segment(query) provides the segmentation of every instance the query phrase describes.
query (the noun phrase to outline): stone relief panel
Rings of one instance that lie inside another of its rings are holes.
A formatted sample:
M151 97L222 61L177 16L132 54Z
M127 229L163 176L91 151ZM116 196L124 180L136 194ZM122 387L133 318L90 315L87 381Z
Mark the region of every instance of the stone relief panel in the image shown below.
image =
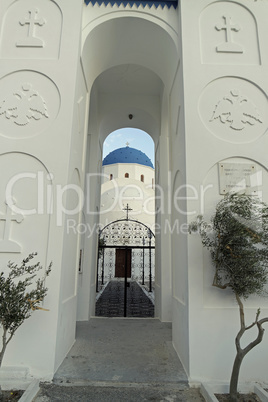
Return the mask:
M268 108L267 95L255 84L245 79L234 77L223 77L213 81L206 86L201 95L199 101L199 112L201 119L208 130L220 139L233 143L248 143L257 139L266 132L268 125Z
M26 70L9 74L0 80L0 135L10 138L21 139L31 137L41 133L56 119L60 106L60 97L59 92L55 84L46 76L36 72Z
M59 58L62 26L62 14L58 6L52 0L20 0L13 3L7 10L4 16L1 35L0 54L2 58L13 59L55 59Z
M220 1L210 5L204 9L200 16L199 27L200 25L200 35L201 61L205 64L245 64L252 65L261 64L257 24L255 19L251 12L243 6L233 2L226 2Z
M52 199L51 182L51 178L43 164L35 158L29 155L22 153L12 152L0 155L0 169L1 173L0 190L0 259L5 258L6 262L11 258L5 253L18 253L23 254L23 258L31 252L38 252L38 260L45 260L47 249L50 211Z

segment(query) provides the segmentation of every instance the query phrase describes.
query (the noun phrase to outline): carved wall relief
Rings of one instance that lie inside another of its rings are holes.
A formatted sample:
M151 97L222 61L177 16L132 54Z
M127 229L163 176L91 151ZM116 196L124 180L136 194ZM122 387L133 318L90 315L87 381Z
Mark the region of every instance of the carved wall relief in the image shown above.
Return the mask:
M27 36L17 41L16 44L17 47L44 47L45 43L42 39L38 38L35 34L35 27L38 26L42 27L46 22L46 21L43 17L39 18L38 13L39 15L39 8L36 8L28 10L28 16L18 22L22 26L28 25L27 26Z
M259 112L253 102L245 96L242 95L239 90L231 89L230 92L221 99L219 101L215 107L212 117L210 120L211 122L216 119L218 119L224 124L228 125L231 129L239 131L244 130L247 124L252 126L258 123L262 123L262 119Z
M216 136L226 141L236 143L245 143L253 141L260 137L266 130L268 126L268 103L266 94L259 88L251 82L244 79L233 77L225 77L216 80L207 85L200 97L199 102L199 110L200 116L205 126Z
M216 30L219 31L224 30L225 32L225 37L223 42L216 46L216 52L237 53L243 53L243 47L239 44L234 42L232 36L232 31L237 32L239 32L241 29L240 25L236 24L232 24L232 18L230 15L226 14L222 16L222 17L224 21L224 24L219 24L215 25Z
M21 0L13 3L7 10L4 17L1 35L0 55L4 58L14 58L33 59L37 58L46 59L57 59L59 55L61 39L62 23L62 13L56 4L50 0Z
M261 64L261 60L259 48L258 30L256 20L249 10L243 6L233 2L226 2L220 1L210 5L204 9L200 16L200 37L201 59L202 63L221 64Z
M35 90L32 89L32 84L28 83L23 83L20 91L19 89L15 92L6 96L3 101L0 107L0 115L4 115L8 119L12 120L17 125L23 126L29 124L32 119L38 120L42 118L42 116L48 118L49 116L47 110L46 103L39 93Z
M60 105L60 96L57 88L53 82L47 77L41 74L31 71L20 71L6 76L0 80L0 134L7 137L20 139L29 137L38 134L49 126L56 117L58 113Z
M1 173L0 190L0 253L20 253L27 254L35 251L44 256L46 252L47 248L50 211L52 199L51 182L51 178L46 169L38 160L30 155L14 152L0 155L0 169Z
M20 244L19 243L15 241L10 239L11 233L11 229L12 221L19 223L21 223L22 222L24 218L23 214L19 213L20 214L14 214L12 210L14 205L16 204L15 199L11 199L13 200L5 201L6 207L6 213L4 214L0 213L0 221L4 221L4 226L2 240L0 240L0 253L3 252L12 252L14 253L21 252L22 249Z

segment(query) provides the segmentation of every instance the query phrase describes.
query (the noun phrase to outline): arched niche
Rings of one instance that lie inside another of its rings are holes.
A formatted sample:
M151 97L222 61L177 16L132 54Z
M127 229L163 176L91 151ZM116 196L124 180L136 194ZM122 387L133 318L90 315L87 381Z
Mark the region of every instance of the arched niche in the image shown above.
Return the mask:
M17 152L11 152L0 155L1 182L0 185L0 211L1 215L0 226L0 257L2 261L7 261L11 259L15 259L20 261L32 252L38 252L38 260L45 264L47 256L48 240L52 196L51 185L52 181L48 171L44 165L36 158L28 154Z
M157 19L149 20L139 15L133 16L119 13L102 22L100 20L97 26L90 25L86 27L83 33L82 61L84 68L86 78L90 87L100 73L114 66L125 64L137 64L155 72L169 89L171 87L177 67L178 61L178 54L176 42L177 36L166 23L161 27ZM93 63L96 54L98 54L98 63ZM102 52L98 51L102 48Z

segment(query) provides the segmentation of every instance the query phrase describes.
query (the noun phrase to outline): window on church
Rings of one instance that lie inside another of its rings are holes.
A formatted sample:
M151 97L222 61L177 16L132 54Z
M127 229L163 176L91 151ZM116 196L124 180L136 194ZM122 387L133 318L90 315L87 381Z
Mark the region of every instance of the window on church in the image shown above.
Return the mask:
M125 173L125 178L129 178L129 173Z
M154 179L152 179L152 190L154 187Z
M141 182L144 182L144 175L141 175L141 179L140 177Z
M113 178L113 174L110 174L110 180L114 179Z

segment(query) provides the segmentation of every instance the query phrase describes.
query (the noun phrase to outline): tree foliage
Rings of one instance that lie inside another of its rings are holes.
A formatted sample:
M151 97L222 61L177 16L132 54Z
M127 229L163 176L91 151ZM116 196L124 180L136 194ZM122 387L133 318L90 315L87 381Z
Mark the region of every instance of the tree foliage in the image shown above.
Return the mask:
M0 352L0 366L1 366L5 351L8 344L14 335L16 331L22 324L25 320L29 318L34 310L41 309L40 304L46 295L48 290L45 286L45 279L49 274L51 270L52 262L46 270L43 278L38 278L33 285L33 283L38 271L42 269L40 262L31 265L31 261L38 253L31 253L28 257L24 259L20 265L10 262L7 265L8 271L7 275L3 272L0 273L0 325L2 328L3 333L2 338L2 348Z
M215 268L215 275L213 285L223 288L231 288L233 292L241 298L246 299L252 294L263 295L267 294L265 288L268 276L268 206L259 200L259 198L245 195L229 194L222 199L216 206L216 211L210 223L205 222L200 215L195 222L191 223L189 228L190 232L198 231L201 237L203 245L210 251Z

